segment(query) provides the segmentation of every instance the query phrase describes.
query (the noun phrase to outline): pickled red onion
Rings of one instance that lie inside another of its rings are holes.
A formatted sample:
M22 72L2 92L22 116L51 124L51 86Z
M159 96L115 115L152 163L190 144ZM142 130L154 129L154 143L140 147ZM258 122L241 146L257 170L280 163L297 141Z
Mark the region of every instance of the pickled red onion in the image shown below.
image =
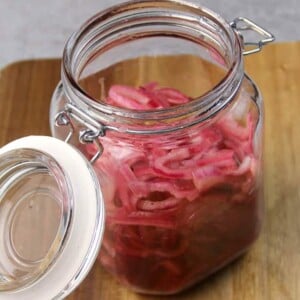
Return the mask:
M114 199L104 199L109 205L109 211L107 217L107 229L104 240L110 240L103 245L103 262L106 267L113 272L117 272L122 267L125 280L137 285L140 279L138 274L128 271L131 267L129 257L144 265L139 259L149 258L149 262L153 262L153 266L148 268L152 273L148 277L148 282L144 283L146 289L151 289L151 285L155 280L156 272L163 272L176 278L189 271L184 259L185 252L190 241L182 231L182 227L192 230L198 225L190 223L196 218L184 218L184 222L179 219L183 211L189 211L189 205L196 205L201 211L201 205L216 193L228 193L227 201L247 201L255 187L255 180L257 169L257 162L252 145L256 123L250 111L237 120L234 114L229 112L209 126L200 129L198 135L192 134L162 148L158 147L159 142L148 143L147 148L139 147L132 147L126 148L119 143L113 143L108 137L102 137L101 142L106 152L94 166L110 174L115 183L113 187L115 192L110 191L108 195L113 195ZM159 88L156 83L150 83L138 88L116 85L111 87L108 94L107 103L111 105L131 109L144 110L164 108L189 102L190 98L172 88ZM174 233L180 241L179 245L185 245L172 256L168 255L174 245L171 243ZM87 152L92 156L96 150L93 145L87 145ZM153 238L156 242L150 247L146 241ZM167 247L163 245L162 237L169 239ZM124 242L123 236L126 232L128 243ZM207 238L208 244L216 239ZM109 258L110 253L114 253L114 257ZM170 280L170 291L173 284ZM192 252L188 255L197 255Z

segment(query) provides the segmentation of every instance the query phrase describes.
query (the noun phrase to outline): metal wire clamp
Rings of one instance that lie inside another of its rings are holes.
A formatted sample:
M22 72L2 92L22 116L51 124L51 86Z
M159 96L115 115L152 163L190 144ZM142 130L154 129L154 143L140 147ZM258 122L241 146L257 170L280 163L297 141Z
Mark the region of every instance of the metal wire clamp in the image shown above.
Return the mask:
M265 29L258 25L252 21L244 17L236 17L230 24L230 25L239 35L242 41L244 48L243 55L249 55L261 51L262 47L267 44L272 42L275 40L275 36L271 33ZM245 41L245 36L244 38L243 32L247 32L246 31L250 32L254 32L258 34L262 37L259 41ZM246 46L250 46L255 47L248 50L247 51Z
M96 121L84 112L72 104L68 103L65 107L65 109L58 113L55 118L55 125L59 127L62 126L69 126L69 132L66 138L65 137L65 142L69 143L73 135L74 135L75 129L72 119L76 120L78 122L87 128L82 130L79 133L79 141L83 144L94 143L98 150L95 154L90 160L92 164L100 157L104 150L99 138L105 136L106 126Z

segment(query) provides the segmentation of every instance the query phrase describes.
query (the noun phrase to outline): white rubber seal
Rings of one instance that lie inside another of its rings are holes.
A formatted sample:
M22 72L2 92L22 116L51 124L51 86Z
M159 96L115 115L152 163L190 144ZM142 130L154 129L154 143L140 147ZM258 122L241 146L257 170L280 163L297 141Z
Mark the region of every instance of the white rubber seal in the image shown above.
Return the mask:
M89 272L97 256L102 239L104 228L104 205L99 184L93 171L92 167L79 151L62 141L51 137L41 136L30 136L13 141L0 149L0 155L8 151L18 149L32 149L41 151L54 158L69 178L69 180L74 197L74 202L72 214L72 221L68 233L69 235L60 254L42 277L30 285L20 290L5 292L0 292L0 300L5 300L62 299L70 293L79 285Z

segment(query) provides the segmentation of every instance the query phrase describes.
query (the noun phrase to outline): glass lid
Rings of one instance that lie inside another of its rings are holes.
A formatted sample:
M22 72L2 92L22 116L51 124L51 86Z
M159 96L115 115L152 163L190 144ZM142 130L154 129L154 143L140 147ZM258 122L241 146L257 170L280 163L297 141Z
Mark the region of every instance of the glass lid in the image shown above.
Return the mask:
M20 299L24 300L41 299L59 299L63 298L76 288L85 277L94 263L98 253L104 229L104 206L99 184L92 167L79 151L66 143L51 137L31 136L14 141L0 149L0 300Z

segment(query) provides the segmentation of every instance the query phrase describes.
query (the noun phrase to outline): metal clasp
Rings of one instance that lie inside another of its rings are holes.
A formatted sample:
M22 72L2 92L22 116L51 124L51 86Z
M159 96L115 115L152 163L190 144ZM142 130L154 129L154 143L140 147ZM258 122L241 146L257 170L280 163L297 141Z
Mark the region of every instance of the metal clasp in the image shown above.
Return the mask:
M101 155L103 152L103 147L100 141L99 142L99 137L103 137L105 135L106 127L102 124L96 121L84 112L72 104L68 103L65 107L65 109L57 114L55 118L55 125L59 127L60 126L69 126L70 131L65 139L65 142L69 142L75 131L74 125L72 122L72 118L78 122L83 125L87 128L79 132L79 140L82 144L93 143L95 144L98 150L95 155L91 158L90 162L93 164Z
M249 55L260 51L264 45L274 41L275 40L275 36L271 33L247 18L241 17L237 17L237 18L233 20L230 24L233 29L236 30L239 35L240 36L243 43L244 48L243 55ZM245 31L252 31L258 34L263 38L258 41L245 41L245 36L244 38L243 32L247 32ZM250 50L245 49L246 46L251 46L255 48L248 49Z

